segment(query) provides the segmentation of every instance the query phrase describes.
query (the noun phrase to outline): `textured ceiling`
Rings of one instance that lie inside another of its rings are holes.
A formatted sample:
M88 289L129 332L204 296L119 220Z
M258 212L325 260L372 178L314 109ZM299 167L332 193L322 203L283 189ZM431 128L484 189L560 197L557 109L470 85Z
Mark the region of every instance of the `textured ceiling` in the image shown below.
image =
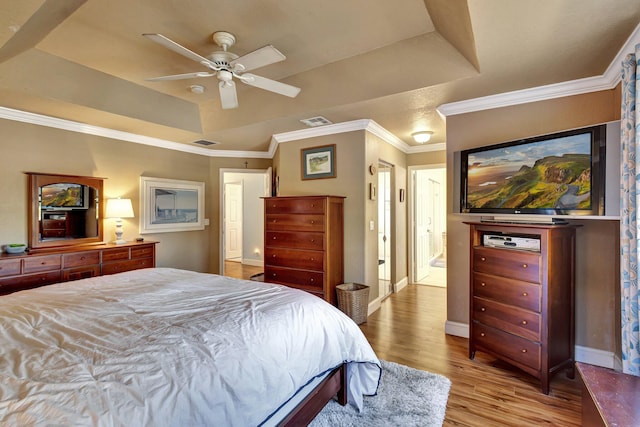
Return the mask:
M191 0L187 2L176 0L0 0L0 105L16 109L190 145L201 139L217 142L210 150L266 151L272 135L306 128L299 119L321 115L336 123L359 119L371 119L411 146L411 133L417 130L434 130L433 143L446 142L445 125L434 108L447 103L602 75L640 21L640 1L618 0L614 3L598 0L335 0L313 1L287 0ZM301 93L293 99L238 83L239 109L222 110L215 77L149 83L145 78L207 70L203 66L144 38L141 33L160 33L204 57L219 48L212 42L211 33L222 30L232 32L238 40L229 50L241 56L270 43L287 56L286 60L251 72L302 88ZM205 86L204 94L194 94L188 89L193 83Z

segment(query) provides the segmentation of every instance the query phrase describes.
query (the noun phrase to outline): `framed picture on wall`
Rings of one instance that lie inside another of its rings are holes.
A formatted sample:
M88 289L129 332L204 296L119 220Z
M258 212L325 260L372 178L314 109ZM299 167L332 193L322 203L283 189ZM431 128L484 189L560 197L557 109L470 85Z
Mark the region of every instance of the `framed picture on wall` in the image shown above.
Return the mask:
M148 177L140 177L140 234L151 233L199 230L204 230L204 182L187 181Z
M336 148L335 143L331 145L320 146L311 148L301 149L302 173L302 180L329 178L336 178Z

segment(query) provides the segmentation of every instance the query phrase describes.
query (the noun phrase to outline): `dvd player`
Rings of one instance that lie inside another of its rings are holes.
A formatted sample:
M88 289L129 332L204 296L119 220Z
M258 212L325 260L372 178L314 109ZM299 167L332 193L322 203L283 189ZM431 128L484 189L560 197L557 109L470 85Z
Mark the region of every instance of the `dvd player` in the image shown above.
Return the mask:
M540 239L527 237L503 235L499 235L485 234L483 237L483 246L503 248L508 248L540 252Z

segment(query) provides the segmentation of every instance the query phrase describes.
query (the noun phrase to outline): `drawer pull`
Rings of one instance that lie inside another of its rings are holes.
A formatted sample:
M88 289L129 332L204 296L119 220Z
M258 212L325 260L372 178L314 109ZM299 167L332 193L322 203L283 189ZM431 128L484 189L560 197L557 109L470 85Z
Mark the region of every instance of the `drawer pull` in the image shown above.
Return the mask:
M314 281L313 277L312 279L311 277L310 282L313 283Z
M481 286L484 287L486 286L486 283L485 282L481 282Z
M524 320L520 323L523 325L527 325L529 323L525 320Z
M527 268L529 266L527 264L523 264L522 266L523 268Z
M315 224L315 221L313 220L310 221L311 224Z
M79 259L81 260L85 260L86 259L85 256L83 256Z
M485 333L483 332L481 333L480 334L481 337L485 337Z
M485 312L486 310L485 306L484 308L483 306L480 310L481 312Z
M276 240L277 240L277 238L275 236L271 239Z
M481 257L481 261L486 261L486 257Z
M528 293L527 292L523 292L522 295L522 296L527 297L528 295Z
M527 353L527 349L522 349L521 352L523 353Z
M273 258L275 259L276 258L276 254L273 254L272 257Z
M46 261L42 261L41 264L42 265L46 265Z

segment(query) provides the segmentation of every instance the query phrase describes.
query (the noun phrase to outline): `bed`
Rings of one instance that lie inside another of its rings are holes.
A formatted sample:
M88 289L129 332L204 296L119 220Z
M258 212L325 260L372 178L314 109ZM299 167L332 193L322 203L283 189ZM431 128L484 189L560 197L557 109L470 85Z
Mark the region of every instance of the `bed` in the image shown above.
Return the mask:
M311 294L277 285L167 268L152 268L46 286L0 297L0 425L189 426L209 425L228 426L265 426L306 422L336 393L363 411L363 395L376 394L381 371L379 360L355 323L337 309Z

